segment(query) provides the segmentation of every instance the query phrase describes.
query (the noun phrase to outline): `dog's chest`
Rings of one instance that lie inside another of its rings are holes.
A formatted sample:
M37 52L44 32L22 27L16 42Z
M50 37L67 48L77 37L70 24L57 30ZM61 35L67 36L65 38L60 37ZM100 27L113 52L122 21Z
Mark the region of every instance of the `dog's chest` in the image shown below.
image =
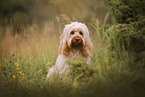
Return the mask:
M70 57L69 55L70 58L77 56L80 56L81 55L81 51L79 50L73 50L69 52Z

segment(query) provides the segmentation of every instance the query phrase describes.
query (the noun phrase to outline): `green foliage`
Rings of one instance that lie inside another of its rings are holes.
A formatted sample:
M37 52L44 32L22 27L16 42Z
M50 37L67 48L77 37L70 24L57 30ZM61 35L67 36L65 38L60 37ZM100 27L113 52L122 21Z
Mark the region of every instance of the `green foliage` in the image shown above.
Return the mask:
M110 28L109 28L108 32L111 37L113 37L113 35L114 35L115 32L116 34L116 36L114 36L115 37L117 36L118 38L116 39L119 39L120 43L124 43L122 45L124 44L125 48L129 51L139 52L143 50L144 50L145 46L144 42L145 40L145 36L144 38L145 32L145 28L143 27L145 23L145 19L143 18L141 19L140 20L140 21L129 23L131 24L122 24L114 25ZM113 39L115 38L111 39L115 41L115 39ZM113 45L116 45L114 44L110 43Z
M116 19L118 23L128 23L138 21L138 16L143 16L141 15L145 16L145 6L144 8L145 4L145 1L143 0L126 0L128 1L124 0L103 0L106 5L110 10L113 15Z
M118 1L110 0L103 0L106 5L107 5L110 10L112 14L115 18L117 23L113 25L113 26L108 29L108 32L111 37L110 38L110 47L111 49L116 51L116 54L124 49L128 51L131 59L133 61L132 64L138 64L136 63L143 64L144 64L145 60L144 60L143 56L145 56L144 51L145 53L145 36L144 38L145 32L145 1L143 0L127 0L129 1L123 0L116 0ZM116 47L117 46L119 47ZM120 49L117 49L118 48Z

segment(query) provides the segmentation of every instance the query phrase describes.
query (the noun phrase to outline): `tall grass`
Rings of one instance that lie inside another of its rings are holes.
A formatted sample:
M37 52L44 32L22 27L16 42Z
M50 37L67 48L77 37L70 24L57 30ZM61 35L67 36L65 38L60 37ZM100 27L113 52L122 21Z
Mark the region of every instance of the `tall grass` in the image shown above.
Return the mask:
M46 76L49 68L55 64L56 59L58 55L59 37L60 33L55 33L55 25L52 23L45 24L44 28L40 28L37 24L33 24L33 25L22 29L23 33L21 34L16 33L15 35L11 35L12 30L8 29L5 35L2 40L2 59L0 71L1 72L0 79L0 96L2 97L6 96L10 97L16 96L14 97L27 96L36 96L40 97L45 96L56 97L60 96L69 97L73 96L78 97L82 96L87 97L93 96L96 97L116 97L116 96L120 97L125 96L123 97L143 95L145 87L140 84L144 83L143 71L133 70L130 69L128 54L123 47L123 44L120 48L120 42L121 38L117 39L119 38L115 35L115 28L112 33L108 33L107 29L109 28L104 21L104 25L100 25L98 21L95 22L88 26L91 32L90 36L93 44L92 59L92 65L87 65L84 59L80 57L72 60L68 60L69 64L74 66L73 67L72 71L67 79L59 79L58 77L50 79L51 80L46 80ZM114 50L110 49L112 44L114 44Z

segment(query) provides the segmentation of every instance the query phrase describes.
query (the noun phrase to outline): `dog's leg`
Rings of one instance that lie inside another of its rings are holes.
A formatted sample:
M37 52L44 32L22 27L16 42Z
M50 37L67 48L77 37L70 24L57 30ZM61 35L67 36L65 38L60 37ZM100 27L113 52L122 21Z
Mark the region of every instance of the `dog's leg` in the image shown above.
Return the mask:
M60 78L65 77L66 77L69 72L70 72L70 67L72 67L65 63L65 62L67 58L65 55L59 55L56 61L56 65L55 65L58 72L60 76Z
M53 75L59 75L57 74L61 75L66 73L65 72L68 68L68 67L65 63L66 59L67 59L65 55L59 55L57 58L57 59L55 64L56 65L51 68L50 69L47 75L47 79L48 78ZM65 65L66 65L66 66L65 67Z
M71 66L69 66L69 65L65 63L62 68L59 72L60 78L65 77L68 75L71 70Z
M91 57L87 57L87 64L92 64L92 62Z
M55 66L53 66L53 67L49 69L49 71L47 75L47 78L51 77L51 76L59 74L58 73L58 72Z
M59 55L56 61L55 65L58 72L63 69L66 59L67 59L65 55Z

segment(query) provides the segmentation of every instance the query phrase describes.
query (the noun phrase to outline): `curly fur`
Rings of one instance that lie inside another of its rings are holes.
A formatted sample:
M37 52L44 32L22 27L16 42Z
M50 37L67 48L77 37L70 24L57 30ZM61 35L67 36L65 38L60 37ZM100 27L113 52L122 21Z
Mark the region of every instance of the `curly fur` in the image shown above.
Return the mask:
M58 75L63 76L67 76L68 72L70 72L70 66L67 64L65 64L65 60L68 58L71 58L76 56L79 55L86 58L87 60L87 64L90 64L91 62L91 56L92 44L89 36L89 32L87 26L85 24L77 22L72 22L69 24L65 25L65 27L63 31L63 33L60 37L60 38L59 55L56 61L55 66L52 67L49 71L47 75L47 78L51 77L50 76L58 74Z

